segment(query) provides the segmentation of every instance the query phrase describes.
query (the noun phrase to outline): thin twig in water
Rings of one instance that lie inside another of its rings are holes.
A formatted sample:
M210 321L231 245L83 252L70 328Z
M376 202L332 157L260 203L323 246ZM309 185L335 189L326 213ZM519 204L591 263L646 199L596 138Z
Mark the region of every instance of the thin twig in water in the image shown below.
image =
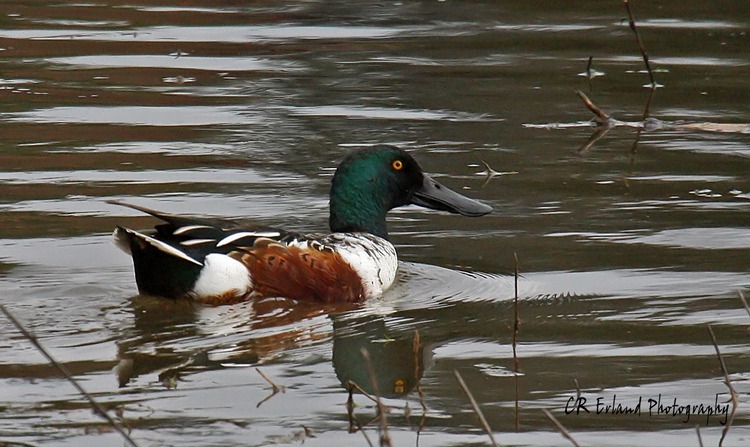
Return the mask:
M359 430L362 433L370 447L374 447L366 432L365 433L364 427L354 415L353 412L354 406L353 395L354 389L361 390L365 395L369 396L361 387L349 379L346 384L346 388L349 394L346 406L349 419L349 433L354 433Z
M255 368L257 372L261 375L261 377L269 383L272 387L272 393L257 403L256 408L258 408L264 403L269 400L273 397L280 392L285 393L287 387L283 386L279 386L266 375L258 368Z
M628 14L629 25L636 37L639 47L642 56L648 73L651 84L651 88L655 89L657 85L655 81L649 60L649 57L645 49L645 47L639 34L629 4L629 0L623 0Z
M702 438L700 431L700 425L696 425L695 428L699 443L699 447L704 447L703 441Z
M380 446L390 447L392 445L388 431L387 418L386 414L387 410L386 406L383 404L381 399L374 369L372 365L369 353L366 348L362 348L361 353L364 359L370 378L372 387L380 416Z
M635 156L642 132L646 127L650 112L650 106L656 91L653 87L650 91L644 110L642 118L643 120L642 125L638 126L637 130L636 137L631 148L630 165L631 172L634 165L635 160Z
M729 375L723 358L719 349L717 341L711 325L707 325L710 336L719 360L724 377L724 381L730 392L730 396L732 404L732 409L722 432L722 435L717 446L721 447L728 432L732 425L738 403L737 393L732 384L729 378Z
M501 173L497 171L496 171L485 161L481 159L480 158L480 163L482 164L485 169L487 177L489 178L493 177L497 175L501 175Z
M566 438L572 442L575 447L580 447L580 446L570 433L547 409L543 409L544 414L553 422L560 433Z
M275 393L282 392L283 394L286 390L286 386L279 386L258 368L255 368L257 372L261 375L261 377L265 380L271 385L274 392Z
M346 389L348 393L348 398L346 404L347 411L349 418L349 433L355 433L354 427L354 423L356 420L353 413L354 409L354 404L353 395L354 389L352 385L353 381L347 381L346 385Z
M106 420L125 440L131 447L139 447L124 429L112 418L104 407L100 404L74 379L72 375L64 365L56 361L48 351L39 343L38 339L23 326L20 321L16 319L4 305L0 305L0 310L11 322L34 346L76 389L81 395L85 397L93 408L94 412Z
M366 391L351 379L346 382L346 388L349 394L346 405L349 419L349 432L354 433L359 430L362 433L370 447L374 447L369 437L363 427L369 424L380 417L380 415L377 415L369 421L364 424L361 424L354 414L354 407L353 392L356 390L377 404L377 399Z
M422 372L420 364L422 353L422 346L421 337L418 330L415 331L412 348L413 352L415 368L414 373L414 378L416 382L415 387L419 397L419 401L422 408L422 413L420 419L419 425L417 428L417 440L416 445L419 446L419 439L425 423L426 422L427 408L423 391L420 384Z
M646 127L646 120L648 119L649 111L651 108L651 102L654 98L654 93L656 93L656 89L652 88L648 95L648 99L646 101L646 107L643 108L643 124L639 126L636 132L635 137L633 144L630 149L630 169L632 170L635 163L635 153L638 148L638 144L641 140L641 134Z
M348 394L348 398L346 404L347 411L349 418L350 425L349 430L350 433L353 433L354 431L353 427L355 419L353 412L354 408L354 404L353 395L354 390L351 384L354 383L350 380L345 384Z
M748 314L749 316L750 314L750 307L743 293L741 293L743 292L738 290L739 297L742 303Z
M414 378L416 382L416 388L418 392L419 397L421 406L423 411L423 416L427 411L427 407L424 399L424 395L423 391L420 386L421 376L422 373L420 364L421 356L422 345L421 338L419 331L415 330L412 348L413 352L415 368L414 373Z
M355 419L356 424L357 422L358 429L363 435L366 441L370 447L374 447L374 445L367 434L363 427L359 424L359 422Z
M502 172L494 170L487 162L480 158L479 161L484 168L484 171L477 174L485 174L485 179L482 185L484 188L490 181L490 180L497 176L509 175L518 174L518 172L516 171Z
M585 105L595 116L598 123L602 125L609 125L611 122L611 117L606 113L598 107L590 100L586 94L579 90L576 90L576 94L581 98Z
M355 390L362 394L366 397L371 400L375 403L377 404L377 398L371 394L366 391L355 382L350 380L347 381L347 386L351 389Z
M519 385L519 377L520 363L517 356L517 338L520 326L520 322L518 304L518 292L519 270L520 270L518 257L516 252L514 250L514 324L512 338L512 344L514 363L514 367L515 373L514 377L515 391L514 414L515 426L517 432L520 431L520 424Z
M631 172L635 162L635 156L639 142L640 142L640 137L642 132L642 128L638 128L636 133L636 137L631 147L630 154L630 158L629 167Z
M575 383L577 395L576 396L578 401L580 401L581 396L581 392L578 380L576 379L578 378L573 378L574 383Z
M644 109L643 116L642 114L643 124L638 128L641 129L645 129L647 126L647 118L649 118L650 114L650 106L655 95L655 93L656 89L651 89L645 106Z
M593 56L589 56L587 65L586 70L586 75L588 82L589 88L589 92L592 92L592 69L591 71L592 66Z
M454 369L454 374L459 384L463 391L466 395L470 402L474 411L478 416L481 424L483 428L489 437L493 446L497 447L498 445L495 440L491 429L484 415L468 387L462 377L458 371Z
M514 252L514 322L512 338L512 346L515 369L515 372L518 373L519 365L517 354L517 339L520 323L518 305L518 292L519 270L519 260L516 252Z
M596 130L581 147L576 151L580 154L583 154L589 151L589 149L608 133L614 126L612 125L605 125L601 126L598 126Z

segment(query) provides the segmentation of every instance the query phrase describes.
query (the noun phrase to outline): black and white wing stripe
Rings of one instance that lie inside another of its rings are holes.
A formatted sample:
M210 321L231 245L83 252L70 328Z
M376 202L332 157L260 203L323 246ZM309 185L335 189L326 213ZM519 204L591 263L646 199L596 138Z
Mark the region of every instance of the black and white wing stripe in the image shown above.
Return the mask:
M219 220L200 219L174 215L127 203L115 201L108 201L108 203L124 206L149 214L165 222L155 226L154 234L119 227L114 234L120 248L129 253L131 252L131 239L134 238L153 247L166 254L177 257L201 266L205 257L212 253L226 254L247 247L252 247L258 238L272 239L281 242L301 238L296 234L269 228L254 230L232 228L233 223Z

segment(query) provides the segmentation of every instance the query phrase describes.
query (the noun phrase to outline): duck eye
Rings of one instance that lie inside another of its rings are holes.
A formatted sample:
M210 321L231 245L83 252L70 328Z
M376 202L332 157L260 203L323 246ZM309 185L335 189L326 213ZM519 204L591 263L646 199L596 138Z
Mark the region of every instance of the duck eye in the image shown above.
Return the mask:
M392 162L392 166L394 170L398 171L402 170L404 166L402 161L398 159Z

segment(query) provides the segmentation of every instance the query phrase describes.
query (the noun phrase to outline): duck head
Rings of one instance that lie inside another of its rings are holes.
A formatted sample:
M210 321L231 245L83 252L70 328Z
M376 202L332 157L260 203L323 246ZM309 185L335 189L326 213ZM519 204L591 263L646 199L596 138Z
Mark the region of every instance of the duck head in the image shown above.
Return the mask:
M459 194L442 185L423 172L421 168L411 155L399 148L387 145L380 145L353 152L346 157L339 166L333 178L330 194L330 227L333 232L367 232L387 239L386 215L389 210L401 206L412 204L424 207L473 217L487 214L493 209L487 205Z

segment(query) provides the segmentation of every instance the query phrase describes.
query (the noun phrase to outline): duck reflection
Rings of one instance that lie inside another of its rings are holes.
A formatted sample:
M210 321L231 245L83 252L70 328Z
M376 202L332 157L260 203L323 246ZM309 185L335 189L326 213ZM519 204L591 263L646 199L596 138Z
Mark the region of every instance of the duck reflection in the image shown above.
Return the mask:
M344 389L351 380L368 393L374 393L373 378L382 397L395 397L407 395L421 378L430 355L417 333L390 326L386 317L372 314L361 305L314 306L285 299L266 299L227 306L209 307L185 300L169 300L137 295L129 301L128 312L132 312L135 324L125 330L117 344L119 362L114 371L120 387L131 386L138 377L157 373L160 382L167 388L175 387L183 376L195 371L241 365L254 365L282 351L309 344L323 342L332 337L333 365L336 374ZM363 348L369 353L372 377L362 355Z
M189 337L195 335L193 327L194 317L191 304L186 301L175 301L143 296L136 296L130 300L129 306L134 318L134 325L132 329L125 332L117 344L119 362L114 370L119 386L124 388L133 378L159 371L159 378L167 387L171 387L172 381L178 376L169 372L186 367L193 363L193 358L202 357L200 352L185 353L170 346L170 341L182 337Z
M320 331L318 326L331 324L326 316L332 312L341 312L347 310L347 306L332 306L324 307L301 304L287 299L264 299L227 306L209 307L186 300L169 300L146 296L136 296L130 300L128 312L132 313L134 320L133 326L125 330L117 343L119 364L114 369L120 387L126 386L139 376L157 373L160 381L167 387L176 386L181 374L197 369L218 369L230 365L252 365L283 350L325 339L330 336L330 331Z
M399 334L390 329L384 317L371 315L353 318L351 316L333 317L333 366L338 379L346 389L351 381L368 393L390 398L405 396L418 384L424 371L425 365L429 363L431 352L426 350L418 332ZM370 365L363 355L363 351L367 352Z

